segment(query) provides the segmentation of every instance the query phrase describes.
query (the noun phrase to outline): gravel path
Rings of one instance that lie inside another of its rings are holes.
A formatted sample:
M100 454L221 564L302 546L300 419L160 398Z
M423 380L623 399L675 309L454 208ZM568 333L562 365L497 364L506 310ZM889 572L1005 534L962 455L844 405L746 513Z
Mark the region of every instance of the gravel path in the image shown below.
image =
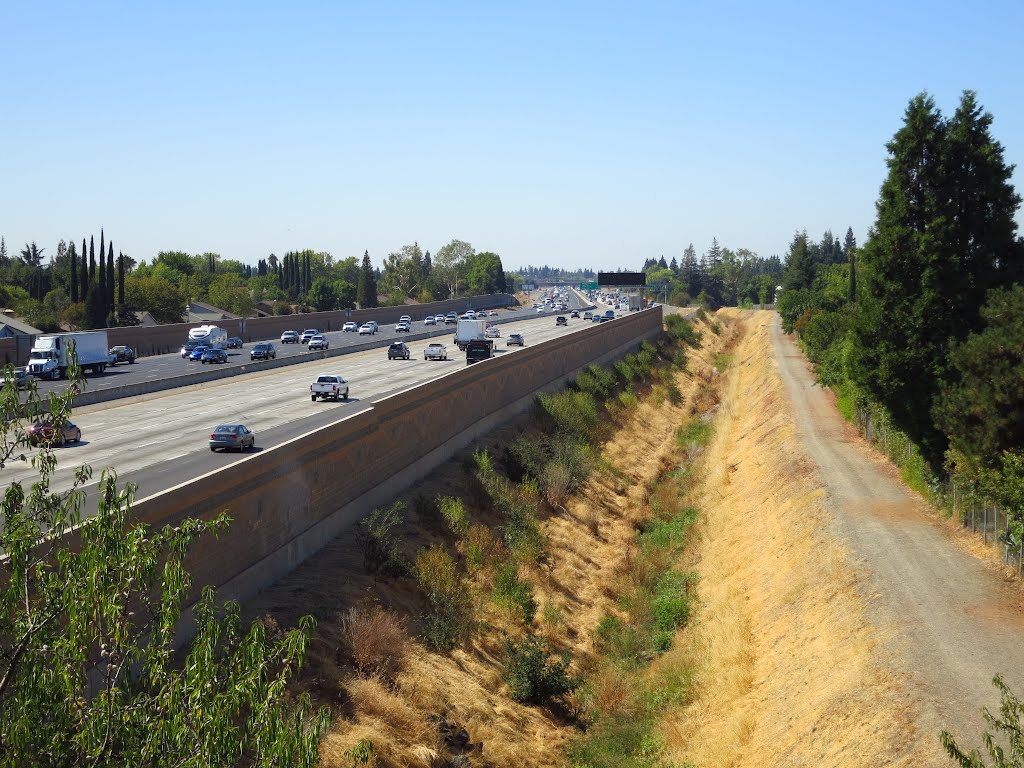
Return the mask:
M834 533L846 542L856 563L862 568L869 615L887 639L882 648L894 670L905 675L911 687L910 695L920 702L919 732L927 738L943 729L953 731L962 745L980 747L984 723L979 712L983 706L996 713L1000 700L990 680L1000 672L1014 691L1024 697L1024 615L1020 591L989 564L984 563L955 544L947 526L928 512L921 500L876 459L837 412L828 391L815 385L806 360L793 340L782 333L778 316L773 314L772 338L780 373L793 406L799 431L810 457L817 463L834 513Z

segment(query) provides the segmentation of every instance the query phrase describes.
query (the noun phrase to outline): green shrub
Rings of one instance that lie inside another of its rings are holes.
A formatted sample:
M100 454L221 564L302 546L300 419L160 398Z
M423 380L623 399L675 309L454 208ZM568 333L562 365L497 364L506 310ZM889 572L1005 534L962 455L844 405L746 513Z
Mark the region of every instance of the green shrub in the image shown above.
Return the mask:
M503 563L499 566L495 574L493 593L493 598L497 604L516 613L525 624L531 624L537 611L537 604L533 594L533 587L531 583L520 578L518 564L511 560Z
M469 527L469 521L465 507L461 499L445 496L437 500L437 505L440 515L445 521L451 531L458 536L463 536L467 531Z
M638 406L639 402L639 397L633 392L628 390L624 390L618 394L618 403L628 411Z
M542 411L551 422L556 430L564 430L576 436L591 436L596 434L600 420L600 416L596 401L588 393L572 390L566 390L552 394L542 393L538 395L537 401Z
M674 632L687 623L690 613L690 603L689 588L694 579L694 574L686 574L671 570L663 574L656 587L653 603L653 619L655 627L660 631Z
M523 703L542 705L552 702L569 694L578 687L580 681L568 672L572 657L567 651L555 656L545 641L531 634L526 636L522 642L516 643L506 636L502 639L506 658L504 676L514 700Z
M401 551L401 540L397 531L404 521L403 511L404 507L403 502L397 501L388 507L376 509L360 522L360 528L363 544L364 564L368 571L395 577L411 576L412 567L408 557Z
M505 453L503 463L507 473L513 481L519 482L528 477L540 477L544 466L550 458L550 454L543 441L532 435L520 435L505 447Z
M675 340L680 341L691 347L696 347L700 341L700 334L692 321L679 314L665 316L664 321L665 327L669 335Z
M473 524L469 526L463 541L463 552L466 562L467 569L471 572L479 571L489 563L497 544L491 532L486 526L479 524Z
M713 425L711 421L699 417L677 427L675 434L676 444L684 450L691 450L694 446L699 447L706 446L710 440L713 433Z
M686 543L686 536L691 526L697 520L698 512L697 508L688 507L669 520L653 520L648 523L638 537L639 546L641 553L649 554L656 550L662 550L670 552L679 552Z
M435 545L420 552L416 560L416 574L418 584L428 598L430 609L425 618L425 636L430 646L439 651L450 651L471 634L474 624L474 608L469 588L459 572L456 562L443 547Z

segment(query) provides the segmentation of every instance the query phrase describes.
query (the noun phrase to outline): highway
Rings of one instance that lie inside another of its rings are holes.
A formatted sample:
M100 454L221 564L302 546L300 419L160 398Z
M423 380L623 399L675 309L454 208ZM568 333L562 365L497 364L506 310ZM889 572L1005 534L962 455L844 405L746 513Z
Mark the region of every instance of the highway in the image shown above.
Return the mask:
M452 326L438 334L449 344L449 361L424 361L423 349L431 339L408 342L412 353L410 361L387 359L386 346L327 359L297 364L134 398L116 400L77 409L71 419L82 429L82 442L55 449L59 466L50 486L55 492L70 489L77 466L90 465L95 475L86 487L86 514L95 509L95 488L103 468L115 467L120 481L130 480L138 485L137 499L234 465L243 473L246 454L210 451L207 442L211 429L218 423L245 423L256 435L256 451L272 447L370 407L375 400L466 368L464 355L451 342ZM523 334L528 347L593 325L587 320L570 318L568 327L555 327L556 312L518 311L524 319L500 325L501 338L495 341L496 355L515 354L519 347L506 348L505 340L511 331ZM311 403L309 385L321 373L340 373L350 382L350 401ZM39 476L29 465L9 464L1 475L5 485L18 480L29 483Z
M246 366L251 368L260 364L250 360L250 351L256 342L250 342L241 349L228 350L228 362L223 364L204 364L182 358L179 352L139 358L135 364L121 364L108 368L104 374L86 374L87 391L94 391L185 375L201 369ZM357 333L337 331L324 333L332 350L374 341L382 346L407 334L394 332L394 324L381 325L378 333L372 336L361 336ZM497 309L498 315L487 319L498 324L533 316L536 311L530 308ZM264 340L274 343L277 359L309 354L304 344L282 344L279 337ZM412 334L428 333L441 337L454 335L453 326L424 326L420 317L416 317L412 326ZM67 382L37 381L38 390L43 394L63 389ZM297 314L294 329L300 333L311 325L312 318ZM414 307L410 307L409 314L414 316ZM182 338L182 345L188 339Z

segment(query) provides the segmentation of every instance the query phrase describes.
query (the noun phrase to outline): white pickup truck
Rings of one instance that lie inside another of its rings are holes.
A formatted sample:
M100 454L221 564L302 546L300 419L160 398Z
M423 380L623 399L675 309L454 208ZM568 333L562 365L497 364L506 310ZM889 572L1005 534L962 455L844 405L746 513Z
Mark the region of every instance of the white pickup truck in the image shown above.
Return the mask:
M347 400L349 396L349 387L347 381L340 375L327 374L318 376L317 380L310 385L311 401L315 402L319 398L325 399L330 398L336 400L342 399Z
M424 351L424 360L447 360L447 350L445 344L435 342L428 344Z

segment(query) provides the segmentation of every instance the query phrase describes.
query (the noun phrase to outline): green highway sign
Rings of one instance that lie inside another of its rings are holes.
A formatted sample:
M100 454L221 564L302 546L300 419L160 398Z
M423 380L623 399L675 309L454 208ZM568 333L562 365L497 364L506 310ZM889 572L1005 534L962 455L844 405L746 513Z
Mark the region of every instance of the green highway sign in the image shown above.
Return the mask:
M598 290L598 282L581 282L579 285L580 290Z

